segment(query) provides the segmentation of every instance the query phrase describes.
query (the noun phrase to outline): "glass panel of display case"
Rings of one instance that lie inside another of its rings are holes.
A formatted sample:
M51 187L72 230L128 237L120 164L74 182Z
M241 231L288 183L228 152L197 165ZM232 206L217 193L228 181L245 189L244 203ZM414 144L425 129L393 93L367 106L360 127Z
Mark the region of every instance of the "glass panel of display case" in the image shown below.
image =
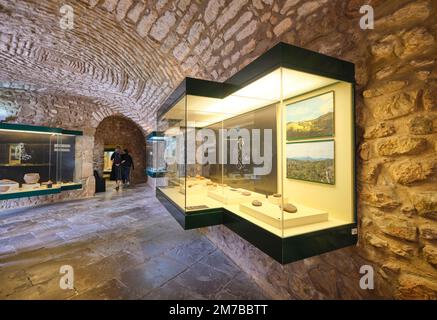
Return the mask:
M201 210L205 210L217 208L222 208L223 204L219 201L223 196L222 183L223 183L221 162L219 158L221 154L217 149L217 144L220 130L222 129L222 121L224 113L214 107L221 99L199 96L187 95L187 159L186 212L189 213Z
M58 143L53 146L53 152L57 157L58 161L57 182L63 186L76 185L74 184L80 183L81 167L81 158L80 151L77 147L75 135L60 135L58 138Z
M278 234L282 234L281 216L279 206L272 227L256 218L253 210L260 210L263 203L278 202L277 198L281 191L281 185L278 180L278 160L276 155L277 141L277 111L279 106L278 101L281 93L280 78L280 72L274 72L222 99L191 95L187 95L187 180L188 184L187 195L187 206L193 210L202 210L214 208L223 208ZM274 194L276 199L269 200ZM269 83L276 80L275 84Z
M185 210L186 204L186 169L185 162L186 124L186 98L184 96L170 109L158 119L158 131L162 132L164 140L163 153L164 162L161 166L165 168L163 175L164 177L162 186L158 187L173 203L183 210Z
M59 135L50 133L43 133L19 131L0 130L0 193L7 193L24 192L57 187L56 183L57 179L57 158L53 151L54 146L58 143Z
M284 192L282 211L284 225L283 232L283 238L348 224L354 223L354 181L353 100L353 89L351 84L323 77L300 72L282 67L282 101L281 105L282 133L278 155L281 160L282 174L281 179Z
M147 159L147 172L150 177L162 177L166 171L166 163L164 155L165 155L166 143L166 138L162 132L153 132L147 139L146 147Z

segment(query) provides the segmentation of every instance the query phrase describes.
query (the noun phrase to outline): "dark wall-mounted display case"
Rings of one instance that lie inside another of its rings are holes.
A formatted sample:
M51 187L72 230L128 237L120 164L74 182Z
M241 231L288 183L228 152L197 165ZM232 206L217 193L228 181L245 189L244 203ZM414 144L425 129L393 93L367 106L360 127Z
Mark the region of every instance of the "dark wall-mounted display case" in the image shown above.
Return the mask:
M156 188L157 197L185 229L223 224L280 262L287 263L353 244L357 241L357 225L355 191L354 87L354 64L293 46L280 43L223 83L186 78L157 112L157 129L162 143L160 152L154 152L152 162L161 161L165 183Z
M64 190L80 189L82 186L79 178L81 166L81 156L76 147L76 137L83 134L79 131L73 131L54 128L18 124L0 123L0 200L48 194L58 193Z

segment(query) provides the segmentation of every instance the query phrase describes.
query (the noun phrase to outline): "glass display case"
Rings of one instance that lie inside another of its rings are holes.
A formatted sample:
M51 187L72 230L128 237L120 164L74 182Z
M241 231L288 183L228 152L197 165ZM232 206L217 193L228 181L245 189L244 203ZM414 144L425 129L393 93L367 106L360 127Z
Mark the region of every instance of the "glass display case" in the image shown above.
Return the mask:
M104 155L103 174L106 175L110 174L112 171L112 156L115 150L115 148L105 148L104 151Z
M57 128L40 127L16 124L0 123L0 200L55 193L65 190L80 189L81 185L79 177L81 164L80 157L76 148L76 136L81 135L80 131L69 131Z
M280 262L287 263L356 243L356 224L354 133L354 65L349 63L296 47L280 43L224 83L219 83L188 78L181 84L157 112L157 127L165 139L164 152L166 184L157 188L157 196L185 229L223 224Z
M147 157L146 161L147 165L146 170L148 176L154 178L163 177L167 170L166 162L164 160L164 154L166 149L168 149L168 145L172 141L167 140L163 133L154 131L149 134L146 138L146 153Z

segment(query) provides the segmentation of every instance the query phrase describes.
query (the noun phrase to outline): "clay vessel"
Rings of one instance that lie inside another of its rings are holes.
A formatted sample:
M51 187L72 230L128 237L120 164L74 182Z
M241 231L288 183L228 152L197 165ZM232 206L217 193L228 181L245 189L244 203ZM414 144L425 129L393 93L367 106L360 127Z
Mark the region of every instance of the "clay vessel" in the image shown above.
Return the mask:
M27 184L36 184L40 180L40 176L39 173L28 173L24 175L24 180L26 183Z

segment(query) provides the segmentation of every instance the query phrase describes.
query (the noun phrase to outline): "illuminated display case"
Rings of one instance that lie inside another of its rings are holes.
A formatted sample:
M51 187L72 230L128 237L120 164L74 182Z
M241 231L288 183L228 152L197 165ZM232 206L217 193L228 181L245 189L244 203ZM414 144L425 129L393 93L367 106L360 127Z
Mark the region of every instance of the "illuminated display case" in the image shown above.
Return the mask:
M167 140L161 132L154 131L146 137L146 151L147 157L146 161L147 165L146 170L148 176L154 178L163 177L165 174L167 169L166 167L166 163L164 159L164 153L166 149L168 144Z
M81 157L76 147L76 137L83 134L78 131L72 131L54 128L16 124L0 123L0 200L57 193L66 190L80 189L82 186L80 181Z
M354 86L354 65L349 63L293 46L280 43L223 83L186 78L157 112L157 128L163 140L166 183L156 189L158 198L185 229L223 224L280 262L287 263L357 243L357 233L355 189Z

